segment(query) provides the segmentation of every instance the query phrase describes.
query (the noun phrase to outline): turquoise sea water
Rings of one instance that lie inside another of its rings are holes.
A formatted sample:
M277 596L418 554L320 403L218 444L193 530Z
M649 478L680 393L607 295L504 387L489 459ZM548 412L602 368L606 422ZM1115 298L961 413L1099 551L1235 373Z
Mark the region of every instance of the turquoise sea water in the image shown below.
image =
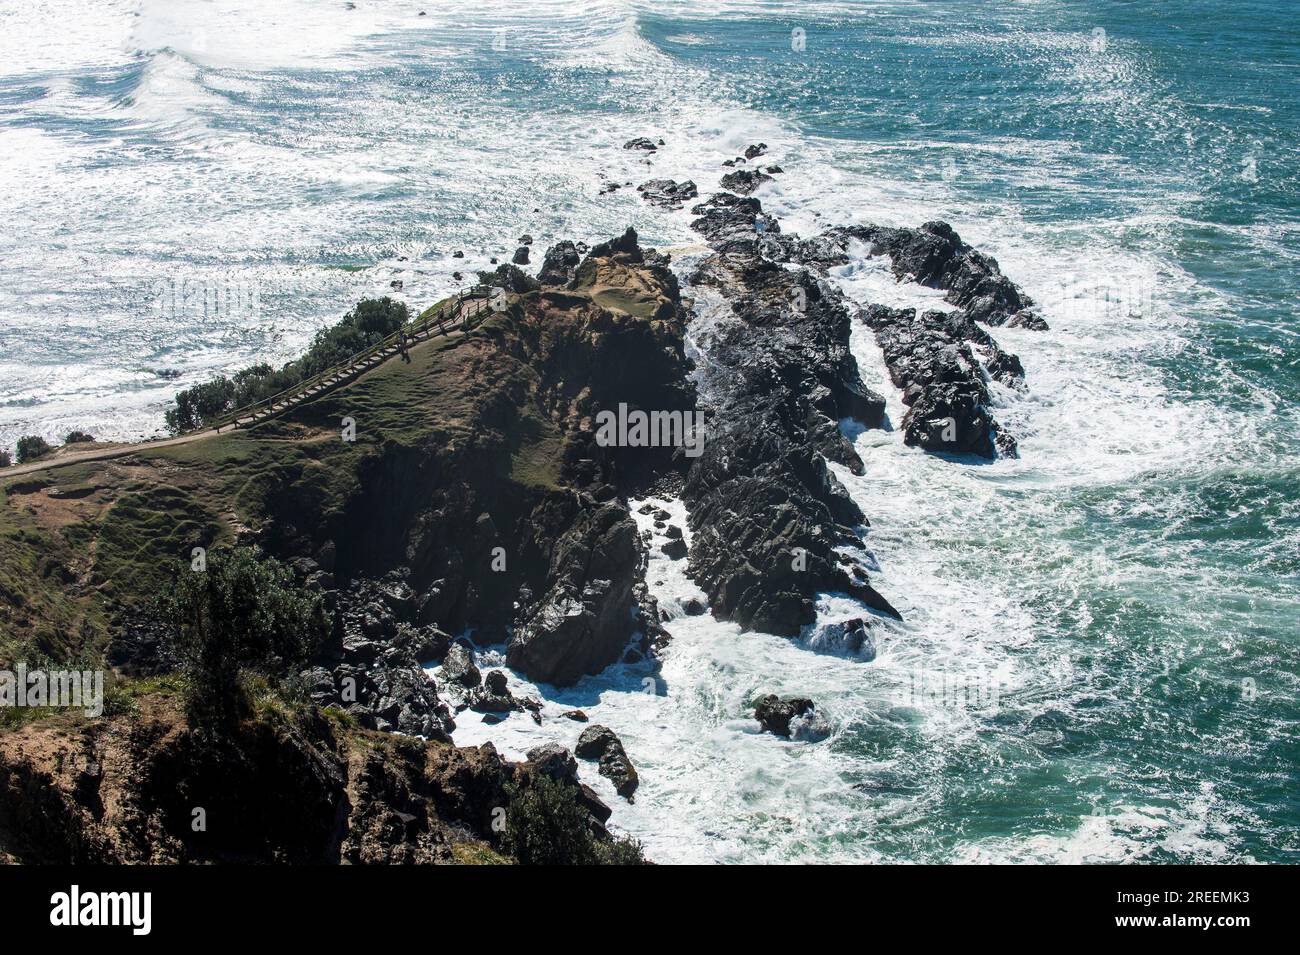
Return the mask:
M613 817L664 860L985 860L1294 861L1300 851L1298 661L1300 646L1300 372L1296 314L1300 249L1300 17L1290 1L1082 2L643 3L432 3L132 2L25 5L0 17L0 445L31 431L137 437L154 432L175 389L262 357L286 358L360 296L390 291L426 304L530 231L542 247L560 237L601 239L629 224L689 262L689 215L645 208L630 186L601 196L603 183L693 177L703 193L716 185L721 160L760 140L786 171L758 195L797 232L851 220L905 225L945 217L1038 300L1051 332L996 332L1026 363L1028 392L1000 395L999 417L1022 437L1022 459L986 466L925 456L883 433L856 436L868 474L844 480L869 517L880 587L908 618L867 663L695 618L677 620L660 695L640 694L638 674L616 672L561 695L618 729L643 774L642 794ZM753 733L744 705L756 691L804 692L823 704L836 731L826 743L782 743ZM934 302L867 261L834 277L861 301ZM491 738L513 755L558 729L467 727L462 742ZM870 340L854 343L867 381L889 393ZM648 167L621 143L640 134L666 139ZM661 568L666 605L690 584ZM985 692L976 706L954 702L952 687ZM824 619L852 612L827 597Z

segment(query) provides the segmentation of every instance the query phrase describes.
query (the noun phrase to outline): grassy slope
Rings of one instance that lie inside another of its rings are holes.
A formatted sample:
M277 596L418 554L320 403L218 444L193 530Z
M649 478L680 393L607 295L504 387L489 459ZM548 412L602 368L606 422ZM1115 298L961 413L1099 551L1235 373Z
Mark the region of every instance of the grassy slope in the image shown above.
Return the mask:
M470 335L431 339L410 349L410 362L394 358L345 385L251 429L230 431L204 440L103 461L75 463L0 482L0 665L37 654L61 661L92 659L101 651L115 610L155 595L178 563L189 561L192 547L220 545L259 531L274 512L321 524L346 518L346 505L358 495L366 461L394 448L457 448L483 440L485 429L505 437L510 452L506 477L526 487L556 487L565 437L534 399L535 377L508 354L525 338L544 337L554 331L557 313L538 308L538 293L512 297L509 311L489 317ZM664 304L658 289L638 269L590 259L580 271L578 291L550 291L548 309L583 311L592 300L611 312L646 319ZM356 443L343 442L340 429L345 416L356 420Z
M84 659L101 651L114 608L156 594L178 562L189 562L192 547L229 543L244 531L255 531L285 502L323 522L341 515L358 490L363 461L387 447L474 441L476 409L497 384L500 363L482 337L509 330L518 320L518 312L491 317L471 336L432 339L411 349L409 363L396 357L348 384L251 429L231 431L204 440L105 461L71 464L0 484L0 665L37 652L58 660ZM553 486L558 478L560 434L541 414L524 413L509 429L515 441L511 477L522 485ZM356 420L356 442L343 442L340 431L344 416Z

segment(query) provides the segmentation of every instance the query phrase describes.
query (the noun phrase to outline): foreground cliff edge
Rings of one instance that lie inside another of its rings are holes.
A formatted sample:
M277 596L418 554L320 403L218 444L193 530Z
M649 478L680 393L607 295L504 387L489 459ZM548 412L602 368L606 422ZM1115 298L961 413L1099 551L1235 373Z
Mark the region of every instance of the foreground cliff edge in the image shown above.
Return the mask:
M872 328L908 405L907 441L926 449L991 456L1016 449L989 412L989 379L1015 387L1024 371L974 322L1037 325L1019 291L942 223L915 230L833 230L810 241L784 236L756 200L722 192L693 210L712 250L692 271L685 300L666 256L640 247L635 231L583 253L570 242L549 249L536 279L509 265L480 277L495 288L492 315L470 334L432 340L270 420L196 441L52 467L0 483L0 658L109 664L109 709L102 718L18 710L0 744L0 847L15 861L637 861L639 850L604 830L611 811L579 778L573 756L558 746L538 748L524 764L504 762L489 745L465 750L450 744L457 711L488 720L514 710L542 720L536 701L512 698L500 673L479 674L473 648L502 643L508 665L537 683L566 686L619 660L647 662L670 640L644 578L649 541L639 534L627 502L650 492L685 498L691 519L690 573L707 593L714 616L791 637L813 622L816 593L839 590L864 604L863 629L898 615L868 581L864 517L825 463L864 468L838 423L884 427L884 400L863 385L847 347L853 320ZM249 705L220 736L188 724L174 643L178 623L158 608L180 573L205 573L205 556L253 546L291 570L292 585L326 615L323 637L302 662L270 657L249 668ZM824 278L851 242L866 242L903 276L948 290L955 312L915 314L853 305ZM707 442L598 441L598 415L617 409L704 417ZM580 742L625 798L635 798L636 771L613 731L595 726ZM697 297L719 299L731 315L701 345L702 369L686 358L683 339ZM437 684L422 667L442 663Z

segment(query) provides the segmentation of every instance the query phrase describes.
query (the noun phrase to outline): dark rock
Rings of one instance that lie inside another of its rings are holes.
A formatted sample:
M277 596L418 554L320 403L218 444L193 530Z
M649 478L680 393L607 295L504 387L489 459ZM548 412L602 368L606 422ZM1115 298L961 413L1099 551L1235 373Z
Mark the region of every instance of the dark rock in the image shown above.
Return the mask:
M990 397L984 374L1015 388L1023 385L1023 367L1017 357L1003 351L996 342L964 313L925 312L919 317L913 309L894 309L873 304L863 314L863 319L873 330L894 384L903 391L903 400L910 408L903 421L905 442L928 450L976 454L991 458L998 452L1015 455L1015 439L1001 429L989 410ZM980 353L987 359L987 367L981 362Z
M856 238L865 242L873 254L887 254L890 258L893 270L900 279L910 277L921 284L947 291L946 300L964 310L970 319L992 325L1005 324L1014 316L1029 309L1032 302L1017 286L1002 274L996 260L968 246L947 222L927 222L918 229L860 226L830 230L835 236ZM1046 328L1045 323L1030 314L1019 318L1017 325L1029 328Z
M572 710L564 713L562 717L578 722L588 722L588 716L583 710Z
M1013 315L1006 323L1006 327L1023 327L1035 331L1046 331L1049 327L1045 320L1028 310L1021 310Z
M691 597L682 602L683 611L689 616L698 616L704 614L706 608L702 601L697 598Z
M780 233L780 226L776 219L762 212L761 203L752 197L743 197L724 192L716 194L706 202L693 207L691 211L700 217L692 222L692 226L717 246L727 247L729 243L746 243L754 241L759 235L774 235Z
M529 264L530 258L528 246L520 246L515 252L512 259L513 264L518 265L524 265Z
M534 240L531 234L526 233L520 237L518 241L521 246L530 246Z
M578 802L602 825L608 821L612 815L612 809L601 800L594 790L585 784L579 783Z
M862 546L854 528L866 520L825 463L829 460L862 474L864 466L837 423L849 416L872 428L883 424L884 399L865 388L848 347L854 306L812 271L783 264L799 246L772 235L743 234L736 215L763 216L759 201L719 195L695 209L703 217L694 223L717 252L702 262L690 281L719 291L731 305L731 320L718 322L712 335L698 341L712 372L702 380L700 400L710 407L709 439L687 476L684 492L694 533L690 554L690 574L705 591L714 614L749 628L793 637L814 618L814 599L821 592L847 591L886 615L897 612L864 581L851 578L838 563L838 549Z
M640 263L644 261L644 254L639 244L637 231L632 227L628 227L622 235L617 238L598 244L591 248L587 258L591 260L609 258L630 264Z
M723 188L745 195L752 193L765 182L772 181L772 177L758 170L738 170L722 176L721 183Z
M519 269L516 264L501 264L496 271L483 271L478 273L480 284L503 288L517 294L523 294L540 288L538 281Z
M582 732L574 751L579 758L598 761L598 771L612 781L618 794L632 802L632 796L639 784L638 776L619 739L609 728L599 724L593 724Z
M471 691L465 698L469 708L477 711L498 713L525 710L525 704L513 697L508 687L507 678L502 670L492 670L486 674L482 686Z
M642 150L652 152L657 150L657 143L649 138L639 137L626 142L622 148L632 150Z
M537 279L542 285L568 287L574 282L576 270L581 261L581 256L573 242L565 240L558 243L546 251L542 266L537 275Z
M876 644L871 632L874 624L862 618L853 618L848 620L834 622L826 625L813 634L809 641L809 646L816 650L854 656L868 662L876 657Z
M645 200L654 204L671 208L677 208L685 201L698 197L698 189L693 181L687 180L680 183L667 179L658 179L647 182L636 188Z
M456 644L448 650L442 665L442 678L448 682L458 684L466 688L478 686L481 680L480 672L473 662L470 652L463 646Z
M584 510L566 533L554 544L548 577L555 583L515 630L507 649L507 664L536 681L563 686L576 682L583 675L596 673L619 658L633 630L634 587L640 567L639 539L635 525L625 507L614 501Z
M532 763L540 774L548 777L555 781L578 785L578 769L576 761L568 749L557 743L552 742L530 749L526 755L528 762Z
M765 730L779 736L787 737L791 736L791 722L797 717L802 716L814 709L815 705L811 700L804 698L791 698L781 699L775 695L766 695L758 701L755 712L755 717Z
M688 547L684 540L680 539L671 539L661 546L661 552L673 560L681 559L687 556L688 552Z
M747 160L751 160L760 156L767 152L767 145L764 143L749 145L744 151L744 155Z
M400 625L397 640L419 663L440 662L446 657L452 644L451 636L432 625L413 626Z
M344 659L355 664L368 664L373 662L378 658L381 648L379 644L360 636L350 635L345 637L343 645Z

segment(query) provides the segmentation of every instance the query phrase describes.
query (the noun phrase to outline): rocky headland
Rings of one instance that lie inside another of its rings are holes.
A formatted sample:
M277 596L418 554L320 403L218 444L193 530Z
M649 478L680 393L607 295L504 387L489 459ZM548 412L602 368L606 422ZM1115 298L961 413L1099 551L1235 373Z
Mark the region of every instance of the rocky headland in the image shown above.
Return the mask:
M925 450L988 457L1016 454L1016 439L995 419L992 384L1021 388L1025 369L991 337L988 326L1045 327L1019 289L943 222L908 229L845 225L806 239L787 234L753 194L782 169L740 168L767 151L760 143L730 163L721 191L688 210L707 248L682 269L631 230L591 248L567 240L553 245L529 275L529 235L512 262L479 276L492 290L493 313L471 332L418 343L409 352L263 422L191 443L60 465L0 484L0 656L109 661L120 705L101 720L33 719L0 736L0 847L19 861L529 861L526 834L494 825L495 814L572 804L585 861L630 859L604 826L612 812L579 777L585 763L631 801L641 780L614 727L587 726L574 753L552 743L511 764L490 747L457 748L452 741L459 720L545 719L541 700L511 692L505 671L480 665L482 648L499 647L508 668L542 687L567 687L622 660L650 668L671 639L646 579L652 535L639 533L632 503L651 493L684 501L691 536L654 514L668 558L681 560L707 597L684 610L795 638L814 624L816 595L832 591L857 599L863 615L819 636L870 659L874 630L899 614L869 580L868 521L830 467L866 471L844 427L884 428L887 400L864 383L849 346L855 323L872 333L905 406L904 441ZM220 747L186 724L175 683L177 622L158 612L154 599L196 551L250 546L291 570L292 585L324 614L324 636L303 661L266 660L263 697ZM836 286L831 270L859 254L887 257L897 277L943 290L951 310L923 312L854 302ZM703 416L705 439L696 454L680 442L598 441L597 416L612 409ZM758 721L776 735L819 739L825 723L810 701L764 697ZM698 198L695 183L652 180L639 189L648 202L672 209ZM214 819L247 819L240 832L190 827L195 805ZM653 154L662 143L638 138L625 147Z

